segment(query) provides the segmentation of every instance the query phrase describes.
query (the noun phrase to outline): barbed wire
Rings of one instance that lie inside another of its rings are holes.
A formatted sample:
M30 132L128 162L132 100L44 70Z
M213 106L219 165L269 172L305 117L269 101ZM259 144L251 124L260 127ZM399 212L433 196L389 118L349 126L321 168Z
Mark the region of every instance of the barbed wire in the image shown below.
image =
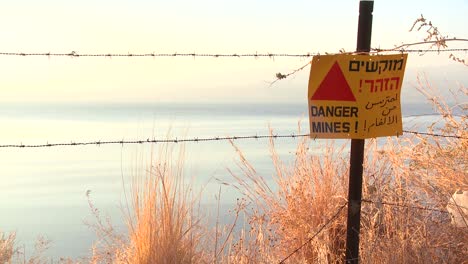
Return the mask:
M211 137L198 138L172 139L156 139L136 140L124 140L102 141L75 142L63 143L29 144L31 145L20 144L0 145L0 148L41 148L45 147L68 146L77 146L96 145L98 146L103 145L118 144L122 145L127 144L133 144L156 143L173 143L198 142L221 141L238 140L247 139L284 138L297 138L310 136L310 134L292 134L288 135L262 135L240 136Z
M449 138L464 139L468 139L468 137L466 137L455 135L449 135L433 133L424 132L412 131L407 130L403 130L403 133L413 134L417 135L428 136L438 137Z
M359 54L355 51L349 52L342 51L333 53L310 52L293 54L294 53L217 53L180 53L176 52L172 53L158 53L154 52L150 53L81 53L74 51L66 53L54 52L0 52L0 56L19 56L24 57L28 56L41 57L69 57L73 58L84 57L102 57L106 58L119 57L154 57L152 58L161 57L201 57L224 58L238 58L242 57L261 58L290 57L303 58L309 58L314 56L334 54ZM453 52L468 51L468 48L438 49L415 49L393 48L389 49L373 48L371 53L390 52L424 53L429 52L435 52L439 53L444 52Z
M194 138L172 139L152 139L148 138L145 140L123 140L97 141L69 142L55 143L35 144L1 144L0 148L43 148L47 147L70 146L79 146L96 145L96 146L117 144L122 145L134 144L157 143L180 143L193 142L197 143L201 142L220 141L242 140L247 139L267 139L290 138L295 138L310 137L310 134L293 134L283 135L274 134L270 135L260 135L238 136L209 137ZM403 130L404 133L408 133L428 136L463 139L468 139L468 137L463 137L455 135L447 135Z
M441 50L433 49L409 49L391 50L384 50L372 49L377 52L397 51L407 53L427 53L431 52L435 53L452 52L467 52L468 50L467 48L452 48L450 49L445 49Z
M242 57L251 57L256 58L265 57L269 58L280 57L310 57L321 54L319 53L305 53L301 54L279 53L194 53L180 53L176 52L172 53L154 53L156 52L148 53L79 53L74 51L67 53L55 53L51 52L43 53L35 53L13 52L0 52L0 55L7 56L36 56L59 57L74 57L72 58L81 57L142 57L209 57L217 58L230 57L238 58Z
M435 116L444 117L445 115L446 114L436 113L435 112L431 113L416 114L408 115L404 115L401 117L406 118L414 118L427 117L431 117ZM451 113L450 116L457 117L465 117L465 115Z
M397 51L412 52L417 52L421 51L428 52L445 52L462 51L466 51L466 49L462 48L446 48L446 45L441 46L437 46L440 42L441 44L441 40L432 40L434 41L425 40L423 41L410 43L406 43L396 46L393 48L373 48L370 50L381 52ZM464 42L464 43L468 42L468 39L454 38L444 38L442 43L449 42ZM407 49L410 47L416 46L429 45L430 43L432 48L435 44L437 47L436 48L418 49Z
M439 209L432 207L427 206L423 206L407 204L398 203L382 201L375 201L367 199L362 199L361 201L365 203L380 204L390 206L406 208L421 210L423 210L437 212L448 214L450 213L446 210Z
M174 143L197 142L222 141L235 140L250 139L281 138L297 138L311 136L308 134L292 134L288 135L262 135L240 136L211 137L198 138L172 139L156 139L136 140L125 140L103 141L76 142L64 143L51 143L31 145L20 144L0 145L0 148L40 148L45 147L68 146L77 146L94 145L101 146L99 145L120 144L122 145L127 144L133 144L156 143Z
M280 261L279 264L283 264L288 259L300 250L309 243L322 232L325 228L327 226L335 220L339 215L341 211L345 208L348 203L349 202L346 202L339 208L335 214L331 217L316 231L312 237L311 237L304 243L293 251L287 256Z

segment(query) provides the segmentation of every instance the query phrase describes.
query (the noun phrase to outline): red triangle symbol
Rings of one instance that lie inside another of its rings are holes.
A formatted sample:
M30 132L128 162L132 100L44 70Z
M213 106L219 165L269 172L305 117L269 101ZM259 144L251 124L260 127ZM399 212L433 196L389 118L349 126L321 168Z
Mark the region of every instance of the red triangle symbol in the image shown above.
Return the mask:
M338 63L339 62L335 62L328 73L323 80L311 98L311 100L318 100L341 101L356 101L356 100L346 79Z

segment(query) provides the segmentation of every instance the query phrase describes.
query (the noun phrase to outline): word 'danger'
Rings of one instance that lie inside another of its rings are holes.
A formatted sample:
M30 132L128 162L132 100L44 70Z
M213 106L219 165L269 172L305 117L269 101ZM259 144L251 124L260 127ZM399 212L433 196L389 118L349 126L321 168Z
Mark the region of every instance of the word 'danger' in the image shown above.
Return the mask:
M308 91L308 97L310 128L311 138L354 138L359 139L388 136L397 136L402 134L400 93L408 54L388 55L353 55L342 54L336 55L314 56L311 69Z

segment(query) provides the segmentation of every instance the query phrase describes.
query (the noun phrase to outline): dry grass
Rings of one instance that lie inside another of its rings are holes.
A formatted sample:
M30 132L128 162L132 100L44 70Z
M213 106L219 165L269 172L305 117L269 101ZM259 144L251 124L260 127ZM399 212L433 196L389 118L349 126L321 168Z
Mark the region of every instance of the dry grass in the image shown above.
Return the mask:
M185 182L183 171L183 148L180 152L179 157L175 157L173 148L166 146L161 149L157 157L152 157L145 174L136 176L132 179L130 200L126 206L128 235L117 235L109 221L103 223L100 216L95 214L98 220L96 227L100 239L94 249L92 263L203 263L205 257L200 247L203 236L199 218L196 213L199 196L194 194L189 184ZM92 207L93 213L97 210Z
M456 228L452 226L446 208L452 194L458 190L468 190L467 164L468 130L466 101L455 102L456 107L463 113L455 117L452 110L440 97L434 96L436 92L427 82L420 81L418 89L429 99L442 119L428 128L429 132L456 135L461 138L446 138L417 136L389 139L385 142L371 140L367 141L364 175L363 197L367 202L363 203L361 227L361 263L463 263L468 255L466 244L468 240L468 228ZM239 155L241 174L232 173L237 183L234 187L243 192L250 206L245 208L251 229L244 232L227 258L231 263L265 263L278 262L305 243L305 247L289 259L289 263L342 263L344 256L345 232L345 214L341 214L314 239L309 242L311 235L328 221L338 207L344 203L347 191L348 157L343 147L337 149L334 144L322 146L323 154L319 156L308 154L310 143L307 139L298 143L294 163L285 165L279 158L271 141L271 154L276 173L272 176L276 184L271 186L266 183L268 178L258 174L241 151L234 145ZM461 87L453 96L459 100L466 100L468 93L466 88ZM432 209L425 210L418 207Z
M144 173L135 175L130 185L129 200L124 208L127 227L127 234L118 233L108 220L102 217L89 198L89 205L96 218L94 225L98 238L93 248L93 255L89 262L96 263L277 263L299 248L297 252L287 259L285 263L342 263L344 256L346 224L345 210L338 211L346 202L349 168L349 156L346 145L339 147L331 141L320 146L313 145L308 138L298 143L292 162L283 163L275 148L274 141L270 140L270 152L275 173L268 176L259 175L243 152L231 141L239 157L240 174L230 171L236 182L230 185L244 194L236 206L233 225L225 227L207 227L202 224L198 208L200 195L192 191L191 183L185 180L183 171L184 151L177 152L168 145L162 147L157 155L152 155ZM419 88L440 115L440 119L428 128L429 132L454 135L459 137L449 138L418 135L367 141L364 174L360 259L362 263L466 263L467 256L468 226L458 228L451 225L447 205L462 209L449 198L455 191L468 190L468 130L466 101L468 89L461 87L454 93L455 107L449 107L424 79L419 84ZM46 263L39 253L48 247L46 241L40 244L36 256L26 261L15 245L15 235L0 234L0 263ZM234 231L242 214L248 219L240 233ZM321 148L321 154L312 154L310 147ZM65 258L61 263L73 263ZM462 114L454 115L454 109Z
M16 235L15 233L11 233L7 235L2 232L0 232L0 263L9 263L13 257L15 253L15 248L14 250L15 244L15 239Z
M288 166L281 161L275 150L274 141L270 142L273 163L276 169L276 174L274 175L275 187L268 186L266 179L256 172L240 150L236 148L240 158L243 175L232 173L238 183L236 187L244 193L247 200L254 209L246 213L251 217L249 223L251 228L247 236L251 238L237 243L233 255L236 263L240 259L249 260L244 262L267 263L276 262L307 241L312 234L345 202L348 169L343 153L344 148L335 149L334 144L327 145L323 156L308 155L308 139L304 139L297 147L294 162ZM340 257L344 251L344 215L342 214L333 226L320 233L318 237L305 247L293 258L294 262L315 262L319 261L330 262ZM256 239L253 244L252 237Z
M468 239L468 228L454 228L450 223L450 217L445 209L451 196L456 190L468 190L467 164L468 128L466 107L461 109L463 114L457 117L453 115L452 109L437 96L433 96L436 91L426 82L419 82L419 89L432 103L435 109L442 116L440 121L427 128L432 132L459 136L461 138L445 138L418 136L397 140L388 140L387 144L381 149L373 142L372 147L373 158L367 161L366 166L367 181L364 196L378 203L365 205L362 239L362 261L369 263L377 259L384 263L396 262L401 263L463 263L468 253L465 243ZM384 205L385 202L411 206L429 207L437 210L425 210L400 206ZM468 94L466 88L460 87L456 96L460 99L465 99ZM454 103L460 106L464 104Z
M110 224L99 220L97 225L101 239L95 248L92 262L97 263L277 263L300 247L285 263L342 263L345 254L346 220L345 210L338 211L346 203L347 183L349 171L349 155L345 145L338 147L333 141L321 146L322 154L313 155L308 149L312 146L309 139L303 139L297 146L293 162L286 164L281 160L275 148L274 141L270 141L270 151L275 173L269 177L259 175L240 149L231 141L238 155L240 174L230 171L236 182L230 185L244 194L234 211L235 221L231 226L219 228L217 224L215 232L201 226L199 217L195 214L196 201L189 185L184 182L182 156L174 158L173 149L166 147L161 150L157 158L152 157L145 176L135 177L132 183L131 202L127 209L128 236L116 235ZM468 228L455 228L450 223L450 217L446 210L450 197L456 190L468 190L467 163L468 129L467 124L466 105L461 102L455 103L462 113L458 118L440 98L432 95L436 92L425 82L420 82L420 90L430 100L442 119L428 128L430 132L456 135L461 138L439 138L419 135L368 141L366 147L361 228L361 263L463 263L467 255ZM249 220L238 234L232 234L241 213ZM461 86L455 97L464 101L468 94L467 89ZM99 212L90 204L92 209L98 217Z
M48 263L47 259L44 255L50 244L50 240L43 237L38 237L35 243L34 251L32 252L31 256L27 258L24 249L23 251L18 248L16 244L16 233L11 233L8 235L0 231L0 264L20 263L27 264L35 264Z

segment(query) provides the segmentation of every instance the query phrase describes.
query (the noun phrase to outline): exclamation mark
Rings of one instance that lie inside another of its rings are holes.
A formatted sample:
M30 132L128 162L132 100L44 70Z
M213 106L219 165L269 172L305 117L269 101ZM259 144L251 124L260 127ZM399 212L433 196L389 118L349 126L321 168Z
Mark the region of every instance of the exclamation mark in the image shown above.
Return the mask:
M355 133L359 132L358 131L358 121L356 121L355 124Z
M364 131L366 131L367 125L366 124L366 120L364 120Z

